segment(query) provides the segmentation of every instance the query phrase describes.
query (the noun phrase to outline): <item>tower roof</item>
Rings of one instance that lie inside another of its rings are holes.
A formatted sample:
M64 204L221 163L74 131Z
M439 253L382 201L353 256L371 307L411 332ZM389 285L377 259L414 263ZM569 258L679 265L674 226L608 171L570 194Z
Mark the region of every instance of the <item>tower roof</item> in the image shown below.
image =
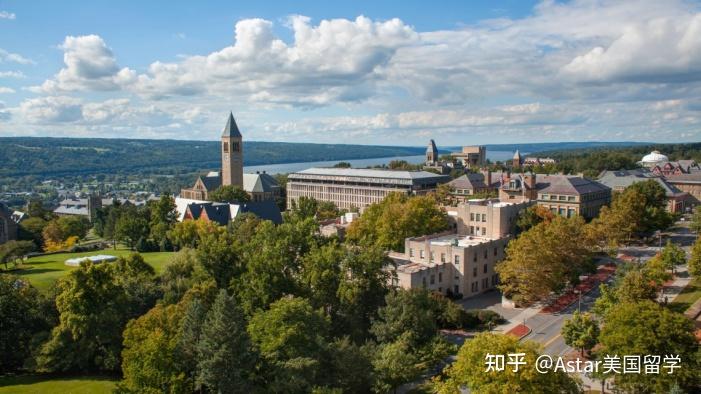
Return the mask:
M242 137L232 113L230 111L229 119L228 117L227 123L222 133L222 137L235 137L242 138Z
M519 150L517 149L515 152L515 153L513 157L515 159L519 159L521 158Z

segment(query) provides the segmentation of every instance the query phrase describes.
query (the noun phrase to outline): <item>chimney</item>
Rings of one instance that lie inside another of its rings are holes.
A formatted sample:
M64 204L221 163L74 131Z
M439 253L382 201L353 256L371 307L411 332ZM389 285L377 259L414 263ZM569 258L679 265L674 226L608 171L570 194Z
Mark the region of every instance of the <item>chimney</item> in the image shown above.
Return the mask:
M490 169L488 167L486 170L482 170L482 173L484 177L484 182L487 187L490 187L492 183L492 174Z

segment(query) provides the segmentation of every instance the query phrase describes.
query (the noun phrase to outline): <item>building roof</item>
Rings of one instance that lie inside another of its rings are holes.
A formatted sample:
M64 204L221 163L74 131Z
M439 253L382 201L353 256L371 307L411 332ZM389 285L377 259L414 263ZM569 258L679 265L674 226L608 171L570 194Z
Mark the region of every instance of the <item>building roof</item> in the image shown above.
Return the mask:
M1 214L9 219L11 219L14 212L14 211L10 209L7 205L1 202L0 203L0 214Z
M426 153L433 153L435 157L436 154L437 156L437 148L434 140L432 139L431 139L427 147Z
M448 184L452 187L457 190L464 189L482 189L490 187L485 183L485 176L480 173L469 173L452 180Z
M274 177L266 173L244 173L243 176L243 188L245 191L250 193L255 192L261 193L264 192L272 192L279 189L280 187L278 183Z
M338 168L328 168L314 167L298 172L290 174L288 179L306 179L320 176L323 177L346 178L356 179L363 178L363 181L377 183L387 183L407 185L435 183L446 182L451 178L446 175L440 175L425 171L415 171L372 169Z
M260 201L250 202L245 203L240 206L240 212L245 213L252 213L264 220L269 220L277 224L282 223L282 216L279 208L275 202L271 200L264 201Z
M211 172L204 176L200 176L200 178L205 187L207 191L211 191L215 190L220 187L222 183L221 178L218 172Z
M222 137L233 137L242 138L242 136L239 130L235 120L231 111L228 119L227 123L222 133Z
M696 184L701 183L701 171L694 171L687 174L678 174L669 175L665 176L666 181L672 184L683 183L691 183Z
M642 158L641 162L645 164L650 164L669 161L668 157L662 154L658 151L652 151L650 154L646 155Z
M684 193L661 177L654 174L646 169L634 169L632 170L604 171L599 176L599 182L613 189L623 189L637 182L644 181L652 179L658 182L664 189L667 196L670 197Z
M609 188L601 183L580 177L563 175L542 175L538 174L536 177L536 188L540 193L563 194L577 195L609 190Z
M514 154L513 159L515 159L516 161L516 159L520 160L521 158L521 156L519 150L517 149Z

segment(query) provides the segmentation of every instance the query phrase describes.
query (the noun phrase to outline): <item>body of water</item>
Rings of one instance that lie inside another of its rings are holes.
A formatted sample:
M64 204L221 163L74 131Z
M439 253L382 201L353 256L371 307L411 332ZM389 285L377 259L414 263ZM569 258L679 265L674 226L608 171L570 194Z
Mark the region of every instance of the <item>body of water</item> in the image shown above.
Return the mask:
M425 159L425 155L413 155L409 156L400 156L379 158L323 161L276 164L265 165L249 166L244 166L244 172L249 173L264 172L271 174L298 172L313 167L331 167L337 163L342 161L350 163L353 168L362 168L379 165L386 164L393 160L403 160L413 164L422 163ZM487 151L487 158L492 161L503 161L513 158L513 152L505 151Z

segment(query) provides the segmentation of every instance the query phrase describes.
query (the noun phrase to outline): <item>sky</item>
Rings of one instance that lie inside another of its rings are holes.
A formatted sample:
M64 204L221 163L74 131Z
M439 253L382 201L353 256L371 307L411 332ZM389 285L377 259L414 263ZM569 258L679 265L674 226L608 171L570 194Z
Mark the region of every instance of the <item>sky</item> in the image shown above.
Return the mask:
M0 0L0 136L99 137L216 140L231 110L246 140L420 146L434 138L439 146L479 144L574 141L627 141L684 142L701 141L701 4L697 1L660 0L616 1L291 1L243 2L219 1L54 1Z

